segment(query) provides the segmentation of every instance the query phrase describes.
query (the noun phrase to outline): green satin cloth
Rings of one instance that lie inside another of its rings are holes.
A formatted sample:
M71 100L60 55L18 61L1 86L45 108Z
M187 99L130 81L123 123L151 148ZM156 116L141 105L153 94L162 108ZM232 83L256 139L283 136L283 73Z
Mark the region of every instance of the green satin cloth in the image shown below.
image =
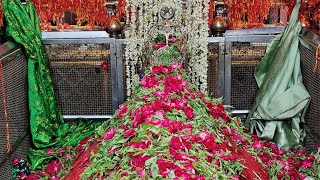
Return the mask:
M23 45L26 54L28 58L28 91L31 125L32 139L35 147L40 148L55 145L58 141L52 141L53 138L61 136L67 129L68 125L64 123L62 116L56 104L55 97L47 61L42 46L40 30L38 22L39 22L32 4L27 2L26 9L19 0L5 0L3 3L3 9L7 25L6 28L7 33L17 42Z
M278 35L268 46L264 57L255 69L255 77L259 88L254 105L253 106L248 117L246 124L250 131L256 134L261 138L273 141L281 148L287 150L293 148L297 145L301 144L305 136L305 132L301 125L304 123L304 115L309 104L310 96L302 82L302 76L300 67L299 36L302 27L298 19L298 17L300 6L300 0L298 0L290 18L290 22L283 33Z
M67 144L74 145L81 139L92 133L94 126L89 123L80 123L78 127L69 127L64 121L56 102L56 95L55 95L49 70L46 56L42 45L40 28L38 18L32 3L27 3L25 7L19 0L4 0L2 4L6 23L6 31L7 35L12 37L15 41L23 46L28 60L28 92L30 115L30 126L34 148L30 150L29 156L33 170L50 158L46 156L45 151L46 148L58 148Z

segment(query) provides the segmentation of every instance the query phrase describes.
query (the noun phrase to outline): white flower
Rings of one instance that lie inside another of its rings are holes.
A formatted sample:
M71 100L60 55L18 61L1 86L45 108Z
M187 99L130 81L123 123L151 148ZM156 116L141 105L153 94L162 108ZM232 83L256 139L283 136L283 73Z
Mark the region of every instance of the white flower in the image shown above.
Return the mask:
M173 29L169 32L176 35L187 34L188 36L188 50L190 54L189 71L190 80L199 87L201 91L206 91L207 87L207 69L208 65L207 62L208 44L207 40L208 34L209 4L210 0L183 0L185 1L179 0L127 0L126 6L127 12L127 21L128 23L130 18L130 28L126 37L130 40L130 44L127 45L125 54L126 60L126 73L127 79L126 83L127 87L127 95L130 95L132 90L132 85L138 78L135 66L137 65L142 49L139 45L144 40L150 39L149 30L162 19L158 13L163 5L168 5L175 9L175 16L170 21L171 23L182 24L185 26L181 28L181 31L177 31L177 29ZM166 34L160 28L155 32L162 34ZM186 9L182 9L184 2L186 3Z

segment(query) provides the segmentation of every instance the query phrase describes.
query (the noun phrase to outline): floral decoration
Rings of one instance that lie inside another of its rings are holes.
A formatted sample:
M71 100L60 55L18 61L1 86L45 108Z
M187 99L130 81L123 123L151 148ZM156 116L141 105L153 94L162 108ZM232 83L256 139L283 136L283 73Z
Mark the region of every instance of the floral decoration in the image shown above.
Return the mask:
M116 10L116 17L120 18L119 19L123 18L124 20L126 17L126 1L124 0L118 0L118 2Z
M126 36L130 42L126 47L125 55L126 57L126 71L127 79L126 77L127 96L130 96L132 92L132 85L137 82L138 82L139 78L136 66L144 60L141 57L145 56L143 49L144 41L154 38L153 36L159 34L171 34L180 37L185 34L187 35L187 39L186 44L190 55L189 74L191 78L191 81L203 91L207 91L207 72L206 70L208 66L207 61L207 45L209 14L209 10L210 0L190 0L184 1L180 0L172 1L168 0L164 1L157 0L151 1L140 1L128 0L126 4L128 22L130 22L130 28ZM160 9L165 5L171 7L175 10L175 15L168 23L181 25L177 28L173 28L168 32L159 28L157 30L153 35L149 30L154 29L154 26L163 21L159 14Z
M83 26L83 29L94 29L96 26L105 27L108 19L107 10L104 3L108 0L31 0L34 4L40 22L41 30L53 30L52 23L56 24L56 29L61 30L73 29L75 27L66 23L62 23L62 18L64 17L65 11L68 11L76 16L77 26ZM125 0L118 0L118 4L115 15L118 19L125 18L126 13L125 8L126 4ZM0 26L3 26L2 20L3 18L2 11L0 8Z
M199 87L201 91L205 92L207 89L207 72L208 64L207 60L208 48L208 39L207 41L208 34L208 30L209 30L207 22L209 21L209 0L194 0L192 1L187 1L187 11L186 16L188 17L187 24L187 29L189 30L188 35L188 46L190 54L189 75L192 83Z
M261 179L265 180L272 179L305 179L309 178L320 179L320 146L318 152L311 155L306 153L303 149L288 152L280 149L273 143L259 139L258 136L246 133L240 119L230 117L221 104L219 99L211 99L188 82L187 77L180 64L154 66L146 72L146 76L142 79L130 100L121 106L112 119L98 127L95 134L82 140L76 148L64 148L59 151L47 150L48 155L54 154L54 159L41 171L31 173L42 179L62 178L66 180L85 179L188 179L193 180L216 179Z
M177 23L182 23L182 15L181 8L182 4L181 0L177 0L174 4L170 4L168 0L163 2L159 0L149 1L131 0L127 0L126 6L127 18L127 22L129 22L129 29L126 33L126 37L130 42L126 47L125 55L126 59L126 77L127 96L130 96L132 91L132 85L138 82L139 78L136 66L141 63L143 54L142 55L143 49L144 39L152 39L156 37L149 37L149 30L162 19L159 14L160 6L161 5L168 3L176 10L175 15L173 20ZM154 34L165 34L163 31Z
M272 0L255 1L251 0L224 0L224 2L227 8L228 15L229 27L232 29L238 29L247 28L247 26L255 27L255 26L259 27L263 26L264 22L267 18L269 14L270 9L272 5Z
M105 0L31 0L35 5L40 21L42 31L43 30L50 30L53 28L51 22L56 22L57 29L72 29L73 26L66 24L62 24L61 21L65 11L69 11L76 14L77 18L77 24L82 25L85 23L84 29L93 29L95 25L105 26L107 19L108 19L106 9L104 6ZM223 0L226 5L228 13L228 19L230 29L236 29L260 27L264 27L264 23L272 8L276 8L278 6L284 6L288 7L288 13L290 14L297 0L266 0L262 1L242 0ZM306 1L302 1L302 4L300 14L300 19L303 24L314 29L318 27L319 29L320 21L320 12L319 8L320 4L319 0L310 0ZM126 0L118 0L118 4L116 12L117 19L127 18L127 22L130 23L130 17L126 11L127 4ZM215 0L209 0L209 18L208 23L210 28L214 15ZM3 15L0 15L0 26L3 25L2 20ZM146 3L148 6L155 1L151 1ZM127 0L130 5L132 0ZM2 14L1 8L0 10L1 14Z
M320 1L318 0L309 0L307 1L303 0L301 1L300 16L300 21L307 27L314 29L317 28L314 26L318 26L318 30L320 30ZM296 3L296 0L280 0L280 2L287 4L289 13L291 13Z
M215 1L214 0L210 0L209 5L209 19L208 24L210 28L212 26L212 22L214 18L215 10Z
M67 146L56 150L52 149L47 149L46 154L53 157L51 161L45 166L44 166L42 170L38 170L32 173L30 170L31 169L25 160L19 159L17 157L13 158L13 169L14 179L25 180L40 180L38 179L47 180L60 180L64 177L71 171L72 165L77 157L89 148L89 144L93 143L92 136L88 136L80 141L77 147Z
M26 161L22 159L20 159L16 157L15 156L12 160L13 168L13 179L26 179L31 173L30 174L30 169Z
M3 25L4 15L2 9L2 4L0 4L0 27L4 26Z
M271 8L274 8L276 13L276 8L280 6L288 6L288 15L290 15L296 3L296 0L265 0L261 1L247 0L224 0L224 4L226 5L228 13L228 20L230 29L238 29L260 27L264 27L264 23L270 13ZM300 16L300 20L306 27L310 27L315 29L317 25L319 29L320 21L320 9L319 11L320 4L319 0L307 0L309 1L301 0Z
M106 8L104 5L105 0L32 0L38 15L42 31L43 30L51 30L52 26L51 27L51 22L55 22L58 29L71 29L74 27L67 24L62 24L62 20L65 11L69 11L77 16L76 17L77 25L81 25L86 22L84 29L93 29L95 25L99 25L104 26L106 22L107 18Z

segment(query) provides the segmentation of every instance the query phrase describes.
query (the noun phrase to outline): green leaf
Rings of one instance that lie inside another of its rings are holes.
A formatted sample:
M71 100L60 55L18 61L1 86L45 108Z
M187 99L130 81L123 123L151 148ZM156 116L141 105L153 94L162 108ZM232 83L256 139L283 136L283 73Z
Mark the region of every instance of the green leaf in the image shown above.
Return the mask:
M217 143L221 144L222 142L222 140L218 138L214 138L216 139L214 141Z
M99 136L104 136L105 132L105 129L101 126L100 125L97 129L97 132Z
M118 140L115 142L113 143L116 144L123 144L129 140L127 139L122 139Z
M169 179L174 179L176 177L174 172L175 171L171 170L169 175Z
M231 154L231 151L227 150L224 155L226 156Z
M120 157L116 156L114 156L113 159L113 161L119 162L121 159Z
M166 37L165 36L164 34L159 34L154 38L153 42L156 43L160 43L164 42Z
M158 175L159 169L157 164L155 163L157 162L153 162L151 166L152 176L153 177L157 177Z
M110 170L114 169L114 168L116 165L116 163L112 162L105 162L105 165L106 169Z
M145 161L145 166L149 166L154 162L156 162L157 158L158 157L153 157Z
M123 169L125 169L125 167L128 167L128 162L130 158L131 157L126 157L128 156L125 157L121 159L119 167Z
M151 168L152 176L153 177L157 177L158 175L158 173L159 169L157 163L156 165L157 157L155 156L149 159L145 162L145 166L149 166Z

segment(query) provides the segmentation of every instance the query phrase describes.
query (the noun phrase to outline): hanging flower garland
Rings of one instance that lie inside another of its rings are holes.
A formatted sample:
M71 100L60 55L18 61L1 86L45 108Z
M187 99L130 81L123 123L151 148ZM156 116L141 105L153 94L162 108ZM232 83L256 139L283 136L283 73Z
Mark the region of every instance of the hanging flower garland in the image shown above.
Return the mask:
M2 9L2 4L0 4L0 27L4 26L3 25L3 23L4 15Z
M307 1L303 1L301 2L300 13L300 20L306 27L310 27L313 29L317 28L314 26L318 26L319 29L318 30L320 29L320 1L318 0L309 0ZM296 3L296 0L280 0L280 2L287 5L288 7L288 11L291 15L291 13Z
M144 39L150 39L149 34L149 30L156 24L160 21L160 16L159 12L160 4L169 3L171 1L152 0L154 1L144 1L128 0L126 3L126 11L127 21L129 25L129 29L126 33L126 37L130 42L126 47L125 55L126 59L126 77L127 96L130 96L132 91L132 84L138 82L139 78L138 73L137 66L143 62L141 58L143 55L142 44L144 43ZM177 0L174 4L172 4L177 11L175 13L175 17L173 20L180 24L182 21L182 12L178 10L182 7L181 0Z
M118 0L118 3L116 11L116 16L120 18L125 18L126 16L126 1L124 0Z
M262 27L264 22L267 18L272 4L272 0L264 0L260 1L248 0L224 0L224 4L225 4L227 9L229 22L230 29L240 29L250 27Z
M261 1L247 0L224 0L224 4L225 4L228 12L228 16L230 29L238 29L258 27L264 27L264 22L268 17L271 8L273 7L276 9L277 5L284 5L288 7L288 14L290 15L296 3L296 0L265 0ZM314 29L312 26L318 26L319 29L320 21L320 9L316 7L320 7L320 0L309 0L307 1L302 1L300 11L300 20L306 27L310 27Z
M66 11L68 11L76 16L76 21L78 26L82 26L84 25L83 29L93 29L97 26L105 27L108 19L107 12L105 5L106 0L32 0L38 15L42 31L43 30L52 30L52 23L55 23L58 30L65 29L72 29L73 27L66 23L62 24L62 20ZM125 15L125 0L119 0L119 1L116 13L117 18L124 17Z
M200 88L201 91L205 91L207 88L207 69L208 65L207 61L208 43L207 39L208 35L208 26L207 22L209 21L209 4L210 0L187 0L187 21L188 39L189 51L191 55L190 60L189 71L189 75L191 78L191 82Z
M178 37L182 34L187 34L188 37L187 44L190 55L189 74L191 78L191 81L203 91L206 91L207 87L207 72L206 70L208 66L207 61L207 45L209 13L210 0L198 0L194 1L190 0L185 1L179 0L171 1L173 0L159 1L161 0L144 1L128 0L126 3L127 21L131 25L126 35L127 39L131 42L126 47L125 55L126 57L126 79L127 95L130 96L132 91L132 85L139 80L137 65L141 64L143 53L142 47L143 40L150 40L150 30L155 25L162 21L159 11L161 7L166 4L173 8L175 10L175 14L173 18L169 20L170 23L182 25L181 27L181 31L174 29L171 33ZM157 29L156 34L166 34L161 29ZM186 6L186 9L181 8Z
M128 0L126 4L126 13L128 18L130 18L131 19L127 20L130 24L130 27L126 33L126 35L127 39L131 39L131 41L126 47L125 55L126 59L125 63L126 71L126 78L127 96L131 96L131 89L132 89L131 85L133 81L135 72L134 65L136 64L138 57L138 53L134 50L137 49L138 44L134 41L133 37L137 36L136 28L136 12L137 8L136 4L132 1Z
M65 11L69 11L76 15L77 26L81 26L85 24L84 29L93 29L95 25L104 27L107 21L107 11L104 4L107 0L31 0L34 4L39 17L41 28L43 30L50 30L53 28L51 23L53 22L57 25L56 29L71 29L73 26L61 23ZM230 29L238 29L256 27L263 27L263 24L269 14L270 8L275 7L282 4L288 7L288 13L290 14L297 0L266 0L262 1L246 0L223 0L227 8ZM312 29L319 28L320 22L320 9L318 8L320 5L320 0L301 1L300 20L306 27L311 27ZM126 14L126 0L118 0L117 12L116 13L117 18L125 18ZM209 18L208 23L210 27L214 14L214 0L209 0ZM0 10L0 27L3 26L3 17L1 7ZM148 1L144 4L152 4L157 1Z
M209 9L209 19L208 24L210 28L211 26L214 18L215 6L215 1L214 0L210 0Z
M77 23L79 26L86 22L84 29L93 29L95 25L104 26L107 20L107 16L106 11L107 11L104 5L105 0L33 0L37 12L40 18L40 22L43 30L51 30L49 29L43 29L49 27L50 21L55 22L57 26L57 29L69 29L73 27L66 24L62 24L62 19L64 15L65 11L69 11L75 14Z

